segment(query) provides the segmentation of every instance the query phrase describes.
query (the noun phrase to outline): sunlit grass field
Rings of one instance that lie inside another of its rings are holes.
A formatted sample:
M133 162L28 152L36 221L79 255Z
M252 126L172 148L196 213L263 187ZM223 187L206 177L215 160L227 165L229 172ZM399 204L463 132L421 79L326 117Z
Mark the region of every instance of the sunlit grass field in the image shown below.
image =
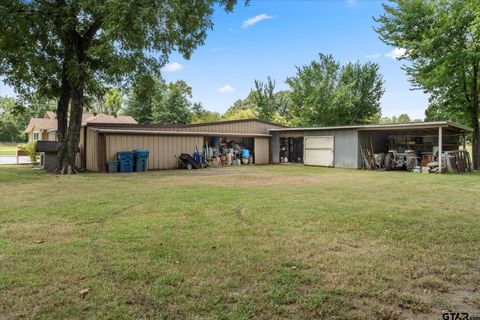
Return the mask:
M347 319L439 319L446 310L480 315L480 174L446 175L415 174L402 172L376 172L279 165L275 166L252 166L186 171L176 170L126 174L86 174L60 176L23 166L0 167L0 319Z

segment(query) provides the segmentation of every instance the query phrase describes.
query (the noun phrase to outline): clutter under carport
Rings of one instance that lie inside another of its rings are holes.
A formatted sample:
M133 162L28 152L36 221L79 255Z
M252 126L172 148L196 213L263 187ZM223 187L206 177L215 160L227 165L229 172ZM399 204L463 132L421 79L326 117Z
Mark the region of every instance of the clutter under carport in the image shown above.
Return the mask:
M422 136L388 135L388 149L379 153L375 153L374 146L371 135L369 138L369 143L360 146L360 151L363 167L372 170L404 170L417 173L439 173L443 172L456 173L471 172L473 168L468 151L464 150L452 150L442 151L442 147L458 147L459 142L454 140L459 136L450 136L448 143L443 144L441 135L435 140L430 136Z

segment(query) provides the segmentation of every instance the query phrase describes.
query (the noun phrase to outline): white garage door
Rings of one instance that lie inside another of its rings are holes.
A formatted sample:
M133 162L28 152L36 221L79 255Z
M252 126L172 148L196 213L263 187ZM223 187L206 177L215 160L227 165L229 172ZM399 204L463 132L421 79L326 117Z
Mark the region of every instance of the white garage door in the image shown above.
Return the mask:
M304 165L326 166L333 167L334 163L334 136L310 136L304 138Z

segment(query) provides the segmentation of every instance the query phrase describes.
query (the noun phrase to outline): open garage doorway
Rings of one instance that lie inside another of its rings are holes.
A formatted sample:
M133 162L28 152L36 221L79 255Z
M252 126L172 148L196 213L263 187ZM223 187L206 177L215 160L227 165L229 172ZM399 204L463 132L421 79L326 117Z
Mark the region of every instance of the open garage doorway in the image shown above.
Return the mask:
M304 138L302 137L285 137L280 139L280 163L303 163L304 159L303 160Z

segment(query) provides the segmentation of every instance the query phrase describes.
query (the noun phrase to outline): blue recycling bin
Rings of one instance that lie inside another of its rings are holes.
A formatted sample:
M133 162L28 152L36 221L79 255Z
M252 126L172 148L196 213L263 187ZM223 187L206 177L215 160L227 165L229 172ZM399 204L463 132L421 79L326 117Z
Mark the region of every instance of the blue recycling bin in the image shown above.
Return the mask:
M117 152L117 160L119 163L120 172L132 172L133 170L134 153L132 152Z
M133 153L134 154L135 170L137 172L142 172L147 171L148 167L148 165L149 151L144 149L140 150L134 150Z

